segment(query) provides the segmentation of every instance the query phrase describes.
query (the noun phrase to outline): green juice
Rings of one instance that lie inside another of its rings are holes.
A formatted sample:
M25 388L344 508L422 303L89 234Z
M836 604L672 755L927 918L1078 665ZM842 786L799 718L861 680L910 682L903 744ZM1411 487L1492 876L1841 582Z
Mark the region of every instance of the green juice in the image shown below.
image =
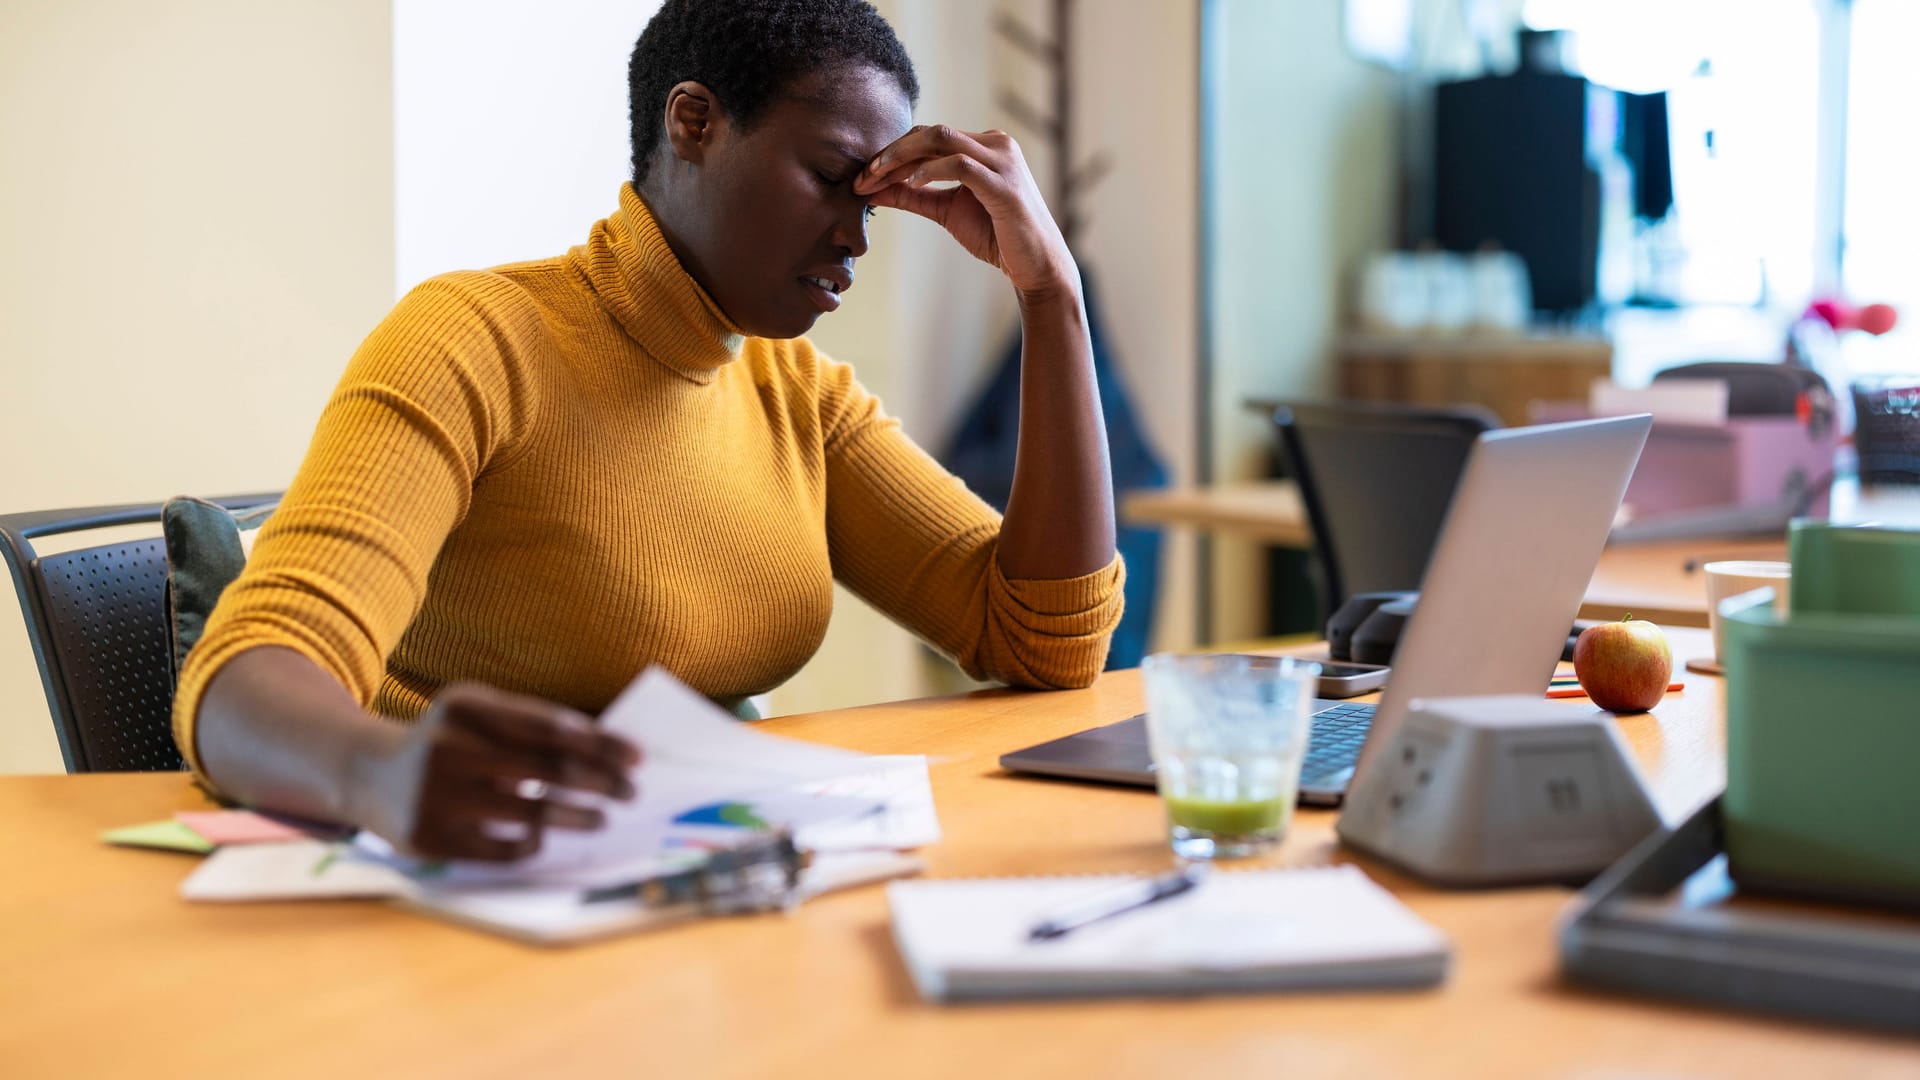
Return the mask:
M1281 824L1287 801L1283 798L1225 801L1167 795L1163 798L1172 825L1220 836L1243 836L1277 828Z

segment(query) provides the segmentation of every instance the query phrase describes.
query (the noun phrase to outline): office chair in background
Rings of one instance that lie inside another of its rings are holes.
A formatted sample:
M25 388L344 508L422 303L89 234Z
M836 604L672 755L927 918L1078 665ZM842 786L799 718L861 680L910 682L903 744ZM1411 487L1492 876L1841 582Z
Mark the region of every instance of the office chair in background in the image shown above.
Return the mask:
M1357 593L1417 589L1476 436L1501 425L1493 413L1477 406L1434 408L1381 404L1276 402L1272 413L1287 465L1298 486L1315 545L1327 612L1337 611L1347 598Z
M168 565L164 541L159 536L42 556L35 553L31 539L103 528L161 522L163 503L0 514L0 546L18 594L67 772L177 770L184 764L171 735L170 639L165 600ZM218 504L235 510L279 500L278 493L218 498Z

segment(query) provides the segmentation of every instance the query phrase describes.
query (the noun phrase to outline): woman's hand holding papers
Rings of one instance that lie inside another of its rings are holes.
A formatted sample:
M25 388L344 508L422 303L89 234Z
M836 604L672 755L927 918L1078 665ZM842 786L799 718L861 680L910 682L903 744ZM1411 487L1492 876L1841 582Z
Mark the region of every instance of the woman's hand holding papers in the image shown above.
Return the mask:
M365 791L372 796L362 823L414 854L426 857L510 861L537 853L545 828L596 829L604 822L602 811L562 797L562 789L628 801L636 794L628 775L641 756L632 742L600 728L586 715L542 700L467 682L446 687L410 727L392 729L393 739L384 752L372 755Z
M581 713L543 700L470 683L449 685L411 725L370 716L338 680L299 652L267 645L233 656L209 685L198 717L203 770L224 795L254 807L370 829L407 853L423 857L509 861L538 851L546 828L595 829L605 815L583 803L598 796L626 800L635 796L630 776L641 755L630 740L606 730Z

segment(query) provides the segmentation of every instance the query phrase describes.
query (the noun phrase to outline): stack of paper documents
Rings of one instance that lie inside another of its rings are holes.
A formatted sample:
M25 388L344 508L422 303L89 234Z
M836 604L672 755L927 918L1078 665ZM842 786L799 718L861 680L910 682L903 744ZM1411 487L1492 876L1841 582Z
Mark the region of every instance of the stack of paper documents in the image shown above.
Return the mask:
M643 673L602 716L601 723L640 745L644 756L633 777L638 796L632 802L599 801L607 822L597 831L547 830L540 853L518 863L431 862L407 858L366 832L350 845L317 842L221 848L182 886L183 896L200 900L275 899L343 895L391 897L410 906L533 940L566 942L659 922L636 904L589 899L589 894L698 867L709 855L775 829L787 829L811 859L799 882L798 899L834 888L918 871L920 864L907 850L935 842L940 836L924 756L870 756L770 735L740 722L657 667Z

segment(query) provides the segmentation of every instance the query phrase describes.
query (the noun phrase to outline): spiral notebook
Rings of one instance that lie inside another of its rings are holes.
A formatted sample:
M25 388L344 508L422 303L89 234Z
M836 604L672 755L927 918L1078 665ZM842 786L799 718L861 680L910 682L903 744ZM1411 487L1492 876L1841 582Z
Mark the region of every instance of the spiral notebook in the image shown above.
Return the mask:
M1030 928L1059 909L1134 878L1113 876L902 881L888 886L895 940L922 996L932 1001L1059 996L1174 995L1231 992L1432 986L1444 979L1451 950L1446 937L1352 865L1326 868L1219 873L1185 894L1082 928L1054 941L1029 941Z

